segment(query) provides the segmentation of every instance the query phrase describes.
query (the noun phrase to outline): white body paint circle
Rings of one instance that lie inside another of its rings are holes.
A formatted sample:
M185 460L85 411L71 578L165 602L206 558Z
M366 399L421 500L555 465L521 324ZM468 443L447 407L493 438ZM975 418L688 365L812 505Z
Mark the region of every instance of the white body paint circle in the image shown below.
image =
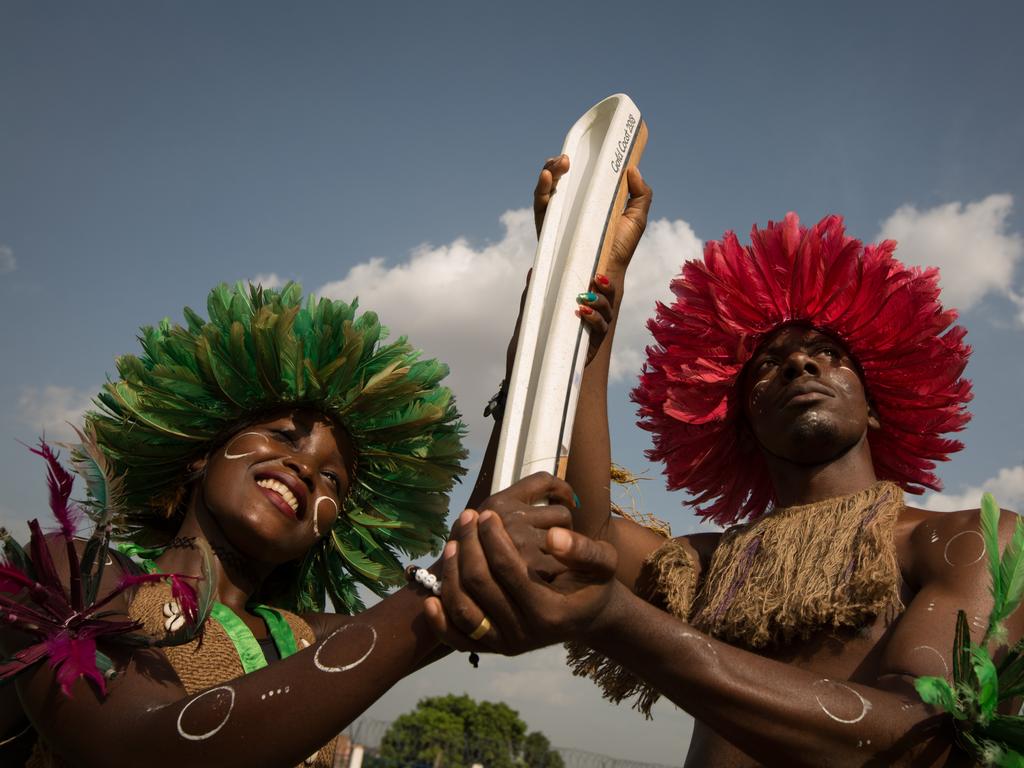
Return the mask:
M944 656L934 647L927 645L920 645L913 648L911 652L915 652L924 650L929 651L936 655L941 662L944 669L944 674L947 678L949 675L949 667Z
M225 448L224 453L224 458L230 460L238 459L246 457L255 453L257 451L251 451L239 454L233 454L229 453L231 446L239 440L247 436L254 435L259 436L266 441L266 436L258 432L247 432L236 436Z
M214 688L200 694L182 708L177 719L177 729L180 736L185 739L193 741L201 741L210 738L220 731L228 721L232 712L235 701L235 693L232 687L224 685ZM223 719L216 727L202 734L194 734L186 732L182 726L182 720L188 709L202 699L212 694L216 694L221 691L227 691L230 695L230 701Z
M327 636L315 651L313 660L316 667L324 672L333 673L344 672L355 668L365 661L374 650L377 640L377 634L375 628L369 625L353 624L347 624L337 629ZM371 633L371 639L369 647L362 656L350 663L338 666L331 666L323 664L320 660L320 653L332 639L354 627L364 627L369 629Z
M971 565L978 562L985 556L987 551L984 539L980 533L976 531L968 530L956 534L947 541L944 550L944 559L946 563L954 567ZM975 559L965 563L953 563L949 558L949 551L950 545L960 537L967 535L974 535L981 541L981 552Z
M848 719L840 717L831 712L821 700L817 693L815 698L819 706L825 714L835 721L844 724L854 724L860 722L872 708L871 703L850 686L838 681L827 679L818 680L814 685L826 684L839 687L845 689L855 696L859 701L862 707L862 711L857 717Z

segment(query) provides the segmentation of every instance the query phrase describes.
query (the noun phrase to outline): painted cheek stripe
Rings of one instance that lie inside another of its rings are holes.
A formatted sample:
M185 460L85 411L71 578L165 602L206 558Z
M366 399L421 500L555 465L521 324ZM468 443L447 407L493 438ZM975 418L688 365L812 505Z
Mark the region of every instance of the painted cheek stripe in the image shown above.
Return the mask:
M236 436L225 448L223 455L225 459L232 460L243 458L253 454L257 451L253 450L244 453L232 454L229 452L232 446L240 440L245 437L254 435L262 438L265 443L267 439L266 436L258 432L247 432Z
M318 525L318 513L320 502L326 500L330 502L334 506L336 515L339 511L338 504L331 497L325 496L319 496L316 500L314 504L313 527L314 535L319 537L320 533Z

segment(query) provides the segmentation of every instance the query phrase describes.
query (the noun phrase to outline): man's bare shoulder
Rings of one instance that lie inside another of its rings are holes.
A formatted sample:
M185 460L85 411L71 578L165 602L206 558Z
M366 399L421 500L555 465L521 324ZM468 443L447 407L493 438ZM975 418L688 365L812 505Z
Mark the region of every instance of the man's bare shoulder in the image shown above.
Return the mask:
M980 525L980 510L976 508L945 512L905 507L897 522L896 536L897 550L905 575L914 587L929 582L956 578L963 567L978 566L983 570L986 548ZM1008 541L1019 517L1015 512L1003 509L1000 518L999 535L1001 546Z

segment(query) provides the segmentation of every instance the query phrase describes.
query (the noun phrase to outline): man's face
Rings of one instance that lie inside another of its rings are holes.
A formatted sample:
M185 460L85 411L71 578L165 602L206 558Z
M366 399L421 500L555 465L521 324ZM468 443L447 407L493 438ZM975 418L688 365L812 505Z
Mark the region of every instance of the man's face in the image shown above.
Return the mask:
M799 464L820 464L836 459L863 439L868 428L877 428L879 424L868 402L861 379L847 350L830 335L803 326L787 326L774 334L761 346L746 367L743 382L744 408L751 431L763 450L779 458Z
M204 475L200 485L201 499L235 547L243 554L257 561L276 565L300 557L321 537L329 532L347 495L350 484L353 453L348 438L343 431L322 415L306 411L289 411L243 428L207 456Z

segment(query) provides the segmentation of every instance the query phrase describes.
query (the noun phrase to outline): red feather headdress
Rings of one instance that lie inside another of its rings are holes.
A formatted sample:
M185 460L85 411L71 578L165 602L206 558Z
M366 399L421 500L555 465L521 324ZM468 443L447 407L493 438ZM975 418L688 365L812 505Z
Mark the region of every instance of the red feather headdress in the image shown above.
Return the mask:
M742 246L733 232L705 245L703 261L688 261L670 286L676 298L671 307L660 303L648 325L655 339L632 399L639 404L640 426L654 434L654 448L646 452L650 459L664 461L669 490L687 489L702 517L724 525L763 514L776 497L761 453L740 449L741 405L737 385L743 366L770 333L785 323L803 322L841 338L862 369L867 393L882 425L868 435L876 476L895 482L913 494L942 487L932 469L963 445L941 435L962 429L970 418L971 382L961 377L970 353L963 327L954 325L956 310L943 310L939 300L938 269L906 267L893 257L894 240L866 246L845 234L842 217L828 215L812 228L801 227L797 215L789 212L783 221L751 232L752 246Z

